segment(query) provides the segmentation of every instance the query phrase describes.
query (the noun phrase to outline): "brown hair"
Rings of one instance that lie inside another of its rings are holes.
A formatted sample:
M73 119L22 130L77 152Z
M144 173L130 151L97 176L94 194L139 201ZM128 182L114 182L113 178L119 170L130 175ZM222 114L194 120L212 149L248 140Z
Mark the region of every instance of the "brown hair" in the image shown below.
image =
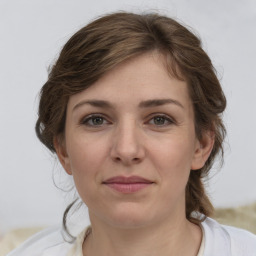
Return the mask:
M218 153L224 154L222 146L225 133L225 129L220 115L226 107L226 100L210 59L201 46L200 40L191 32L173 19L156 14L139 14L120 12L101 17L84 27L74 34L64 46L55 64L51 69L48 80L41 89L38 117L36 128L37 136L46 147L55 152L53 143L54 137L63 135L65 128L66 108L70 96L80 92L91 86L96 81L115 66L127 59L148 52L156 50L166 57L167 67L170 73L179 79L186 80L194 109L196 135L200 139L203 132L209 130L213 131L215 135L215 142L211 154L203 168L191 172L186 189L186 218L194 223L199 223L201 220L193 216L192 212L198 212L209 217L213 211L213 207L204 189L202 178L207 176L215 158ZM63 224L66 230L66 216L73 203L65 211Z

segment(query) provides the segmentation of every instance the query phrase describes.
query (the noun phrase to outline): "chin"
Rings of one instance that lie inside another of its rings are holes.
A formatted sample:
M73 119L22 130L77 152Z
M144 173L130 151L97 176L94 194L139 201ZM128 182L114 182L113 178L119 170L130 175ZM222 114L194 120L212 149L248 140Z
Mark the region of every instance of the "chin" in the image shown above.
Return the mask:
M115 209L115 211L111 213L108 214L111 225L116 227L128 229L132 229L142 227L148 225L152 221L148 211L147 212L139 207L120 207L119 209Z

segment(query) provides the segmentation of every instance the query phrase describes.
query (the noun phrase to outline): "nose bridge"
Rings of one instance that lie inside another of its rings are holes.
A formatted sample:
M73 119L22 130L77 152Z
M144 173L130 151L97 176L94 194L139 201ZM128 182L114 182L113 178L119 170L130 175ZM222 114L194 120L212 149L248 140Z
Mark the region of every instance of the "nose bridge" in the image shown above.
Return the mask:
M117 126L114 134L112 150L112 157L116 160L124 162L126 164L128 164L142 160L142 159L144 155L143 150L143 146L141 142L141 139L140 128L138 124L134 118L130 117L124 117L119 122Z

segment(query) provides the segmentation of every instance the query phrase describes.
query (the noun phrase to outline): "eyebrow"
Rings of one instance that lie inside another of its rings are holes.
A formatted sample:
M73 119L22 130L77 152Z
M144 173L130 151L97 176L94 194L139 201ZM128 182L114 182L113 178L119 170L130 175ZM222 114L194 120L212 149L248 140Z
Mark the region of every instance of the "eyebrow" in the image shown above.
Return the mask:
M173 99L169 99L169 98L167 99L152 99L140 102L139 107L142 108L147 108L165 105L166 104L173 104L182 108L184 108L184 106L178 101ZM110 102L103 100L84 100L86 101L82 101L74 106L73 111L82 106L83 105L88 104L95 107L113 109L114 107Z
M178 101L173 99L169 99L169 98L167 99L155 99L143 101L139 104L139 107L143 108L159 106L167 104L174 104L182 108L184 108L184 106Z
M78 108L82 106L83 105L88 104L95 107L104 108L114 108L108 101L100 100L84 100L86 101L82 101L74 106L73 111Z

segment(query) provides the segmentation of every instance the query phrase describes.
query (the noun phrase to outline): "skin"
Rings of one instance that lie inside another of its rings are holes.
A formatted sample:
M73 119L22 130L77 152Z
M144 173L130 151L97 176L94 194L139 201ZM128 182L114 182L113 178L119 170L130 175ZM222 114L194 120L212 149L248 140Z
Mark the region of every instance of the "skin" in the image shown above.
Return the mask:
M104 76L88 89L71 97L68 103L64 141L55 140L55 146L59 159L67 173L73 176L76 187L83 201L88 207L92 228L92 233L83 244L84 255L94 256L109 255L113 256L144 255L177 255L197 255L201 243L202 233L200 227L189 222L185 216L185 189L190 171L202 168L210 153L214 142L212 136L206 133L200 142L196 136L194 126L194 114L186 83L175 78L168 74L163 57L155 51L126 61L116 67ZM136 175L151 180L152 184L141 190L134 193L125 194L112 189L102 183L107 179L117 175L126 176ZM173 101L158 106L142 103L144 101L169 99ZM95 103L95 100L106 101L109 106Z

